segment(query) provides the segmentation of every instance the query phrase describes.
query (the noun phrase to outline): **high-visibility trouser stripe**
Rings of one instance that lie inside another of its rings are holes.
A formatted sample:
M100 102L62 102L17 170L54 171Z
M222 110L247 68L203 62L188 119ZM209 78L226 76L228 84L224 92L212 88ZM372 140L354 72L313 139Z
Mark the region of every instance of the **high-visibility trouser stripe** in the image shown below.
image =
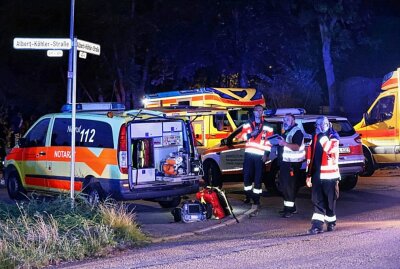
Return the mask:
M336 215L330 217L329 216L325 216L325 221L328 222L335 222L336 220Z
M253 191L253 193L257 194L261 194L262 193L262 189L258 189L254 188Z
M294 207L295 203L290 201L284 201L284 206L287 207Z
M250 153L251 153L262 156L264 155L264 150L261 150L253 148L247 148L246 147L245 152Z
M244 186L244 191L251 191L253 187L252 185L248 186Z
M324 222L325 218L325 216L321 214L317 213L314 213L312 217L312 220L317 220L323 222Z

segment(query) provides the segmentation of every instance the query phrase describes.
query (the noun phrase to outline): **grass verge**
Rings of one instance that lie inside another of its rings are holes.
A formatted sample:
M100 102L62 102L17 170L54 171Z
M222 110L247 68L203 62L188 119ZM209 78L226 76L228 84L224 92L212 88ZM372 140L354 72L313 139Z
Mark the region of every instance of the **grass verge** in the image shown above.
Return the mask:
M29 200L13 204L0 203L0 268L39 268L65 261L79 260L91 256L104 256L113 248L127 247L145 244L149 241L136 224L134 212L127 210L124 204L107 201L96 207L92 207L81 197L77 197L73 210L71 206L71 200L66 196L60 196L52 199L46 198L30 198Z

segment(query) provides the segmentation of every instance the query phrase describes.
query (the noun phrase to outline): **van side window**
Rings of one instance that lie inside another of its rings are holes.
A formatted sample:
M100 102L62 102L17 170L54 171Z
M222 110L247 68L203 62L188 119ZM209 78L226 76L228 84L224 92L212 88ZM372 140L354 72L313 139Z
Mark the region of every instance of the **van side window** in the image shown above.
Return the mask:
M45 119L44 119L39 122L27 133L25 137L26 141L26 147L41 147L45 146L47 132L50 120L49 118Z
M391 119L393 115L394 106L395 98L392 94L391 96L387 96L380 99L374 106L371 110L366 120L368 125L369 124L374 124L378 122L382 122Z
M77 147L89 147L110 148L114 148L113 138L112 133L111 126L107 123L99 121L88 120L82 119L76 119L76 125L75 142ZM70 118L57 118L54 123L51 139L51 146L71 146L71 128L72 126Z
M213 116L213 126L219 131L232 131L232 129L230 126L228 119L225 114L217 114Z

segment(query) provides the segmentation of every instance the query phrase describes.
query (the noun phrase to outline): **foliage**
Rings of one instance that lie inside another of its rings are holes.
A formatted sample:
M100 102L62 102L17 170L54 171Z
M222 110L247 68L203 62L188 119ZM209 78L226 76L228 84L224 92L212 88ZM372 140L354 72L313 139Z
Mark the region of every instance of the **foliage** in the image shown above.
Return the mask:
M307 69L312 71L314 77L324 89L330 88L329 83L324 83L324 62L322 48L321 29L329 29L325 36L331 38L330 53L334 70L329 74L339 74L340 79L344 79L353 62L349 53L369 43L364 34L372 8L369 1L352 0L340 1L325 0L255 1L237 0L233 1L195 0L190 2L182 0L153 0L149 1L129 0L112 2L104 0L76 2L75 19L75 33L79 38L101 44L101 57L89 55L87 60L78 59L77 101L123 101L128 108L140 106L140 98L144 93L203 86L234 87L254 87L259 85L260 77L274 77L285 76L285 66L291 66L296 69ZM0 88L9 101L18 102L25 99L34 100L35 106L43 110L56 110L65 101L67 65L67 57L50 60L37 51L16 51L12 49L12 37L19 36L67 37L69 27L69 9L68 2L56 0L51 3L47 0L30 2L15 0L0 6L0 30L3 34L0 44L0 77L4 82ZM26 99L33 91L38 97ZM328 99L323 90L324 102Z
M277 108L280 107L300 107L305 108L307 112L318 112L319 105L321 104L321 89L315 78L315 73L311 70L306 68L290 67L286 67L284 73L274 75L270 78L264 76L260 76L260 80L258 88L262 90L267 99L267 107Z
M134 213L126 211L124 206L107 202L99 207L92 208L83 198L77 197L74 208L71 207L71 200L67 197L61 196L53 199L33 197L29 200L15 205L0 204L0 268L36 268L58 263L64 261L80 260L88 256L101 256L106 255L110 248L117 246L139 245L147 241L134 221Z

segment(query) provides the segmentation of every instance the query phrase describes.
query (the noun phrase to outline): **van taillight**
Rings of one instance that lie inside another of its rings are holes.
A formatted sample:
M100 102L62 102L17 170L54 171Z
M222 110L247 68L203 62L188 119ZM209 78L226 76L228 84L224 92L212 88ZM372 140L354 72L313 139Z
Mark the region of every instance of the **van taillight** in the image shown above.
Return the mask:
M128 172L128 167L127 162L128 164L127 155L127 141L126 126L124 125L122 125L120 129L119 137L118 142L118 156L119 168L121 172L122 173L127 174Z

